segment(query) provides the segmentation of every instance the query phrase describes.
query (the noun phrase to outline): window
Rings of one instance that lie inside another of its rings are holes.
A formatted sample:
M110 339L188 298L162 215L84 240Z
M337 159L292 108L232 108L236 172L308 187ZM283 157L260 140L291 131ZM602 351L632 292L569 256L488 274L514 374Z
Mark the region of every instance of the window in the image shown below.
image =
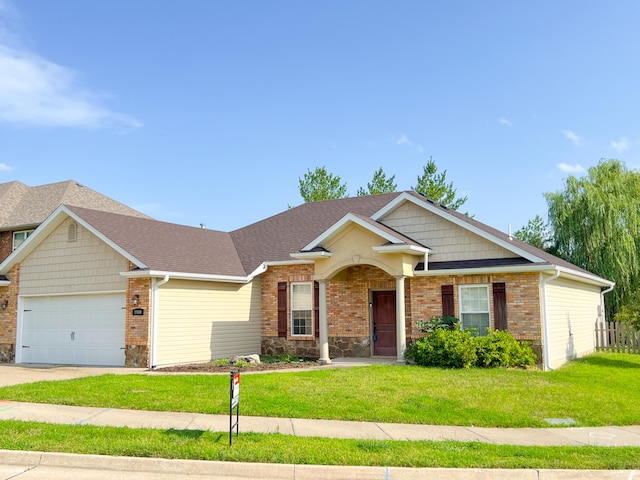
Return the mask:
M480 285L478 286L459 286L461 326L462 330L475 329L477 335L487 335L490 324L489 297L489 290L487 285Z
M24 231L17 231L13 233L13 250L17 249L34 231L35 230L26 230Z
M313 284L310 282L306 283L291 283L291 309L292 327L291 331L293 336L309 336L313 334L312 328L313 322Z

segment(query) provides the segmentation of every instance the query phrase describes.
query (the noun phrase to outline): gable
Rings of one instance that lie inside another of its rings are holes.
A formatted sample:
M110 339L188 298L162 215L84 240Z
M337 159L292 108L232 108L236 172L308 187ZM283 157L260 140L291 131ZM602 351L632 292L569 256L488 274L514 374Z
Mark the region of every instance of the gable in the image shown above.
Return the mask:
M315 272L317 278L329 278L337 274L343 269L347 267L360 264L373 265L392 275L411 275L415 264L425 257L403 253L385 253L378 250L380 246L386 243L386 239L356 223L351 223L336 234L327 239L321 246L331 253L331 257L316 259Z
M424 209L412 202L405 202L383 216L379 221L424 245L430 247L429 261L437 262L505 258L519 258L516 254L478 235Z
M103 291L118 291L126 289L126 279L121 276L120 272L126 271L128 263L125 258L81 225L68 218L58 226L20 263L20 294L62 294ZM69 226L75 224L75 240L69 240Z

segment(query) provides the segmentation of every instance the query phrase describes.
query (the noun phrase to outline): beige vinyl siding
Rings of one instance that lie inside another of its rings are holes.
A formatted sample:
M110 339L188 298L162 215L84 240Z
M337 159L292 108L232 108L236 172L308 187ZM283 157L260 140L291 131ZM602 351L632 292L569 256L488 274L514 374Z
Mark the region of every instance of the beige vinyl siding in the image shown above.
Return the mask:
M431 248L432 252L429 256L429 261L449 261L517 257L513 253L497 245L422 208L410 202L406 202L382 219L382 223Z
M557 368L571 359L591 353L595 350L595 324L598 318L598 305L600 305L600 288L566 279L559 278L546 285L548 339L549 343L549 363L552 368Z
M101 240L78 224L76 241L68 241L68 229L72 219L67 219L44 240L21 264L20 281L20 294L39 294L76 293L106 291L124 291L126 287L126 280L119 273L127 270L127 260Z
M261 296L260 279L255 279L251 284L240 284L171 280L159 288L156 346L156 366L209 361L234 355L260 354L261 343L260 322L261 317L260 308Z

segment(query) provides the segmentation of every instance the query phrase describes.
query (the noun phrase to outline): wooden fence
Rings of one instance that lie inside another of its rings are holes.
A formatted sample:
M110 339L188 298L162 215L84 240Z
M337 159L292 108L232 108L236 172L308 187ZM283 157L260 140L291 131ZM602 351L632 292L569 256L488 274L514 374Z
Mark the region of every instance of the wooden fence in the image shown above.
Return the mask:
M625 322L607 322L603 324L597 323L595 332L596 338L596 348L600 351L606 351L632 353L640 353L640 331L633 329L629 323Z

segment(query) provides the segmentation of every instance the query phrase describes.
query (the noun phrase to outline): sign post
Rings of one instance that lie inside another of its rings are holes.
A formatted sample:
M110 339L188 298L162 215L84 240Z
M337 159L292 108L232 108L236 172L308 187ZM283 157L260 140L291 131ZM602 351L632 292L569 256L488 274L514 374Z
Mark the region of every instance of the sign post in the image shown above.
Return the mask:
M239 406L240 384L240 375L239 371L232 371L230 374L230 402L229 441L230 447L232 444L234 426L236 431L236 436L238 436L239 430ZM235 416L235 424L234 421L234 417L233 410L236 409Z

